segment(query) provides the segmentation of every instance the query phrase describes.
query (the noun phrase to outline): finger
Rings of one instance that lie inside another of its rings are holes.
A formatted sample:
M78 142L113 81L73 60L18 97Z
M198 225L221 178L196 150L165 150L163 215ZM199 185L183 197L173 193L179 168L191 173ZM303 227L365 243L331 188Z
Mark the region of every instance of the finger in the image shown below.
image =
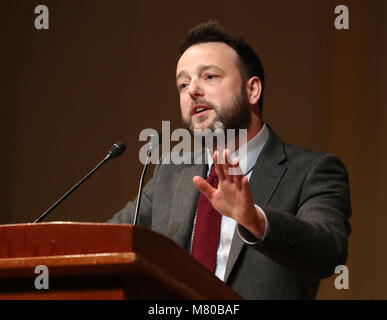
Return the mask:
M249 185L248 178L244 176L241 180L242 190L242 192L246 198L251 198L251 193Z
M228 171L229 175L235 176L242 176L243 178L243 174L241 169L239 165L239 159L240 158L236 157L232 160L232 163Z
M193 178L193 182L200 192L204 194L210 201L212 198L213 193L216 192L216 189L211 186L208 182L201 177L200 176L196 176Z
M243 178L242 172L239 166L239 158L237 157L231 158L231 155L229 150L227 150L227 164L228 168L227 169L227 173L230 177L230 180L235 182L235 180L237 177L242 175ZM238 177L238 181L240 182L241 177Z
M223 151L223 156L225 164L224 163L223 169L223 173L227 181L232 183L233 182L233 178L232 175L229 174L229 170L230 166L229 161L229 152L227 148Z
M242 180L244 177L241 173L241 171L239 167L239 160L240 159L236 158L233 160L233 164L230 166L229 171L229 175L233 176L233 181L237 188L240 190L242 189Z
M223 168L221 167L222 165L218 163L219 162L219 152L217 151L215 151L213 155L215 169L216 175L217 173L218 179L219 181L223 181L225 178L224 174L223 173Z

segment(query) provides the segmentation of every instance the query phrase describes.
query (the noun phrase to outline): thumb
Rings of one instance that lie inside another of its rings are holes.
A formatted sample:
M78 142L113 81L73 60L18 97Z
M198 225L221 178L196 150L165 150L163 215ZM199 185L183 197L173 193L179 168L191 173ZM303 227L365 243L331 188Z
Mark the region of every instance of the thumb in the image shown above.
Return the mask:
M210 201L212 197L212 194L217 190L211 186L208 182L201 177L200 176L196 176L193 178L193 182L199 191L205 195Z

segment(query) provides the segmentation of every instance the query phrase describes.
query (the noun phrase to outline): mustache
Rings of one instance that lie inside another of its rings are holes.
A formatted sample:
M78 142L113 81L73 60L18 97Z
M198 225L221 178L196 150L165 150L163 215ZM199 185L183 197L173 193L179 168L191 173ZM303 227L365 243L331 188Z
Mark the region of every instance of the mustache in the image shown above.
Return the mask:
M191 111L195 106L202 105L209 107L217 111L217 106L212 103L209 101L205 99L196 99L191 102Z

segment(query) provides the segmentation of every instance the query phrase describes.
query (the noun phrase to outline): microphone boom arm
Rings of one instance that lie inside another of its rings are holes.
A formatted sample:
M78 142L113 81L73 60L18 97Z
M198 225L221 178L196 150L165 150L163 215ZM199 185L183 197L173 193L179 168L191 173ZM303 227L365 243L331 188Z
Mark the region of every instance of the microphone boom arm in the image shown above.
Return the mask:
M136 204L135 213L133 221L133 222L134 227L137 223L137 219L140 205L142 193L143 183L144 178L149 162L151 155L152 149L152 145L151 143L147 151L147 156L142 173L140 179L139 187L138 192Z
M91 171L81 180L76 184L67 192L56 202L45 212L38 218L34 221L33 222L33 223L37 223L41 221L51 212L58 206L73 192L84 182L92 175L94 174L97 169L98 169L105 163L109 160L113 158L115 158L121 155L125 151L126 147L124 143L122 142L118 142L113 145L108 153L104 159Z
M91 171L81 180L76 184L67 192L56 202L45 212L38 218L32 223L37 223L42 221L48 214L58 206L72 193L96 171L100 167L106 162L111 159L111 155L109 154Z

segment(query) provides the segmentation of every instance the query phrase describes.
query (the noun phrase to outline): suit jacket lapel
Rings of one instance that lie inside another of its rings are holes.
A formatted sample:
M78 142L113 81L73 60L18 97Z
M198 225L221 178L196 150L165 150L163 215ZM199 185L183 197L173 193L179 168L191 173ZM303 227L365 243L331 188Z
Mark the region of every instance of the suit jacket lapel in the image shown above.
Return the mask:
M167 235L188 251L190 250L190 245L193 226L197 203L200 193L192 181L193 177L197 175L202 177L205 175L206 165L202 164L203 165L192 165L182 170L174 190L176 191L173 197L171 205L171 210L169 222L167 229Z
M279 138L269 126L270 135L268 140L257 160L251 175L249 182L250 187L254 202L257 206L263 206L267 205L276 189L282 177L286 170L286 166L282 164L286 158L286 157L283 147L283 142ZM244 243L239 236L237 230L235 230L227 263L224 282L227 282L231 272L234 267L244 245Z

